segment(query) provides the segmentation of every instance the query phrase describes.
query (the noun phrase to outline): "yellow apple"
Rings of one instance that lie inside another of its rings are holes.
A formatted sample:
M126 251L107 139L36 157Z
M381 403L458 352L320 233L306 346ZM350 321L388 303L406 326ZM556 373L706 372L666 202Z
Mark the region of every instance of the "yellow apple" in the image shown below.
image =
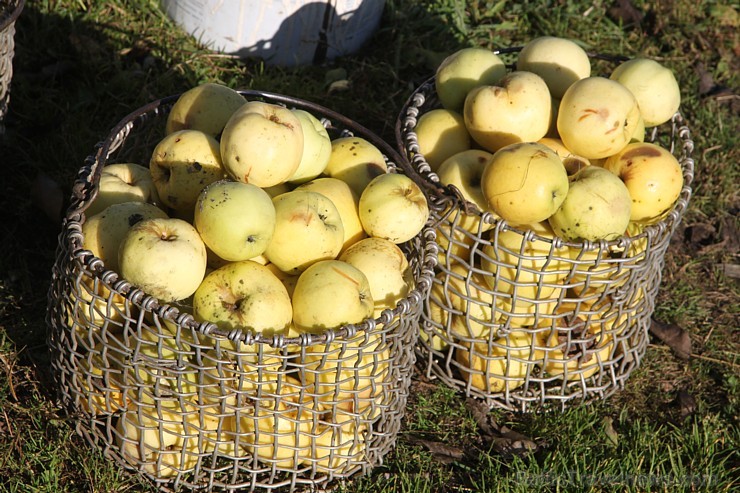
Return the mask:
M159 198L149 168L133 163L115 163L105 166L101 172L97 195L85 212L86 216L89 217L101 212L110 205L120 203L134 201L147 202L158 206Z
M218 83L203 83L186 91L179 96L167 117L166 128L167 135L176 131L189 129L198 130L217 138L221 133L230 116L240 107L246 103L246 99L235 90Z
M542 297L535 299L520 295L517 291L517 295L499 295L495 297L494 302L495 307L494 315L500 323L515 328L526 328L528 330L542 322L550 319L558 304L559 299L563 293L563 287L555 287L548 297Z
M631 91L637 101L646 127L650 128L668 122L679 109L681 100L680 88L673 73L669 68L654 60L643 58L635 58L621 63L611 72L610 79L617 81Z
M294 190L273 198L276 216L273 237L264 253L266 258L284 272L292 274L300 273L317 261L336 258L341 250L344 242L344 228L340 214L334 203L327 197L319 193L305 190Z
M682 167L674 155L666 149L658 145L650 143L630 143L623 150L607 159L603 167L618 176L626 186L632 201L630 220L646 224L651 224L661 220L673 206L680 195L683 185Z
M601 239L610 240L615 239L624 234L630 221L631 209L631 199L628 190L622 181L611 172L598 166L588 166L570 177L570 187L565 199L560 207L548 220L555 234L567 240L576 241L582 240L597 241Z
M435 88L440 101L445 108L455 111L461 111L467 94L475 87L482 85L491 85L496 84L505 76L507 69L502 59L491 50L484 48L472 47L461 49L446 57L438 67L435 74Z
M194 211L194 225L208 248L220 258L229 261L247 260L264 253L272 239L276 221L276 212L271 198L263 189L251 184L225 180L212 183L204 188L198 197Z
M586 158L573 153L563 144L562 139L550 137L544 137L537 142L544 145L545 145L555 152L561 160L569 177L584 168L591 165L591 162Z
M441 291L437 295L441 297L434 301L438 307L454 315L450 330L452 338L473 339L487 339L496 321L492 317L493 296L490 292L486 276L479 271L472 270L460 264L455 264L444 276L437 276L440 281Z
M304 145L302 157L299 165L295 172L288 180L291 184L300 184L311 180L317 177L325 170L332 152L331 139L324 125L313 115L307 111L299 109L292 109L293 113L300 120L304 138L303 139Z
M528 41L522 48L518 56L516 64L517 70L533 72L540 76L546 83L553 98L560 99L568 88L575 82L591 75L591 64L588 55L584 49L572 40L551 36L541 36Z
M329 162L324 172L327 176L339 179L346 182L352 189L355 194L359 197L372 179L387 172L387 164L381 151L372 143L361 137L350 136L352 137L340 137L332 140L332 149Z
M465 125L464 119L460 113L442 108L437 108L424 113L419 117L414 131L416 135L420 153L423 154L432 171L437 171L441 163L449 157L460 152L470 149L470 136Z
M225 125L220 142L220 149L224 167L230 176L239 182L250 183L263 188L274 186L289 180L299 167L304 150L304 135L300 120L291 110L281 105L258 101L249 101L234 112Z
M312 448L303 463L307 466L313 466L319 471L327 471L340 472L352 469L355 464L360 464L366 460L364 456L365 450L365 444L368 432L366 425L362 424L358 426L356 418L350 418L340 424L328 423L318 429L317 435L312 437Z
M477 149L471 149L454 154L443 162L436 171L441 184L455 187L466 201L473 203L480 212L490 212L488 203L482 189L482 178L484 170L493 157L492 153ZM494 226L491 222L480 224L481 217L477 214L466 215L460 218L458 225L472 232L482 231L486 231Z
M344 239L341 251L345 251L348 247L367 236L360 221L358 209L359 205L359 196L355 194L347 183L337 178L325 177L319 177L301 185L296 189L321 193L332 201L336 207L340 215L344 231Z
M491 85L479 86L470 91L465 100L463 114L466 126L474 141L484 149L493 152L511 144L523 142L534 142L545 136L549 128L551 116L551 99L547 86L542 78L532 72L516 71L508 74L495 86Z
M419 186L408 176L396 173L388 173L376 177L369 183L360 196L358 207L359 215L363 228L368 235L387 239L397 244L405 242L413 238L421 232L429 217L429 210L426 197Z
M73 377L82 392L78 403L83 410L91 415L106 414L111 414L120 410L123 406L124 396L121 372L118 365L112 364L111 360L115 352L107 352L102 342L98 342L92 350L79 360L79 371L74 373Z
M323 260L313 264L301 274L296 284L292 298L293 310L293 321L298 331L311 332L318 332L348 324L356 324L373 315L374 302L367 277L357 268L345 262L337 260Z
M525 142L506 146L495 153L484 169L481 179L481 188L489 208L512 225L530 224L546 220L561 206L568 192L568 176L562 162L556 153L547 146L533 142Z
M119 263L122 276L127 280L147 293L166 303L187 298L194 293L205 276L206 264L206 248L196 229L184 220L172 218L155 218L138 222L126 234L119 248Z
M557 126L560 137L567 148L574 153L589 159L600 159L619 152L631 139L639 123L640 111L638 103L631 91L614 80L597 76L591 76L573 83L562 97L558 113Z

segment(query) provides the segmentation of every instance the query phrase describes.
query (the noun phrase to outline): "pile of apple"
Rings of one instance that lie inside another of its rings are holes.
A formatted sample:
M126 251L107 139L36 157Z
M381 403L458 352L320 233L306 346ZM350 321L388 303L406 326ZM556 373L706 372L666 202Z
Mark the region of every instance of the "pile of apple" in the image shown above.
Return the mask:
M399 245L419 235L429 216L426 197L411 179L390 169L381 151L367 139L349 135L331 137L321 120L307 111L247 98L225 86L208 82L181 94L168 115L165 135L155 146L149 163L114 163L103 168L97 195L87 209L82 231L86 248L114 272L161 303L171 303L192 314L196 322L210 321L225 333L237 329L262 335L293 337L359 323L394 308L414 286L408 260ZM78 383L90 393L81 405L94 414L119 412L117 438L124 457L157 477L166 477L193 469L201 456L216 449L228 457L255 457L269 465L292 468L303 462L334 470L357 456L366 429L358 429L357 422L377 418L389 377L390 347L381 333L362 334L352 339L293 348L294 353L264 345L250 346L224 338L211 350L203 350L216 339L196 340L195 334L148 314L148 323L137 337L117 337L111 328L126 317L136 319L123 299L94 283L83 284L90 291L79 296L87 308L77 312L73 320L81 345L96 328L107 327L106 348L99 342L81 362L87 370ZM148 368L119 357L133 352L154 363ZM170 363L179 370L168 376L151 368L169 368ZM188 365L182 357L198 353L197 365Z
M437 69L433 85L440 105L420 115L413 130L422 156L439 181L478 209L478 214L452 209L437 229L440 252L439 273L432 291L427 315L439 332L456 337L434 337L428 343L437 351L455 342L455 359L467 382L489 394L521 386L536 364L546 374L576 381L593 374L615 349L614 337L626 329L630 322L614 308L610 295L626 283L630 270L618 264L645 256L646 237L630 242L628 248L613 246L618 238L638 236L646 226L661 221L674 206L683 188L682 166L669 150L645 140L646 131L670 120L680 107L680 90L672 71L654 60L638 58L618 63L607 77L592 74L591 59L580 45L568 39L548 36L530 40L519 52L511 70L495 52L484 48L464 48L447 57ZM508 326L507 336L492 334L491 327ZM631 303L645 295L640 288Z

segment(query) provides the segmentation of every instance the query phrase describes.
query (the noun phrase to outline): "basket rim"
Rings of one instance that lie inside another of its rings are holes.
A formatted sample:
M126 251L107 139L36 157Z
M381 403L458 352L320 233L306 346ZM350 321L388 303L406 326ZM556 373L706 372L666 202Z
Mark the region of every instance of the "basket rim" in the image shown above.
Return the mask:
M418 112L425 101L418 98L436 94L435 85L435 75L431 75L415 88L404 103L396 119L394 130L397 149L402 157L401 165L405 174L412 176L430 197L441 198L443 203L437 207L444 208L449 206L450 211L460 208L466 215L477 215L497 228L504 231L508 230L516 232L534 240L555 243L556 247L565 246L590 250L628 247L632 243L648 237L660 236L663 231L672 232L680 221L681 216L687 208L691 194L694 175L694 161L691 155L693 148L693 142L690 137L690 131L681 113L677 111L669 122L675 126L677 138L686 135L684 143L688 143L692 148L677 160L681 165L684 182L679 196L672 208L668 210L660 221L645 226L639 234L632 236L624 234L614 240L565 240L557 236L552 238L539 235L518 225L513 225L502 219L494 217L490 212L482 211L474 204L465 200L460 192L453 186L447 186L430 179L428 175L420 172L417 167L408 157L408 134L414 132L406 127L406 122L411 108ZM598 53L587 51L589 58L611 61L616 63L629 60L627 56ZM509 54L521 51L522 45L491 50L496 54ZM426 162L422 154L418 153L416 158Z
M435 243L431 216L420 233L408 242L419 242L418 276L414 279L415 285L395 307L383 310L378 318L367 318L359 323L345 325L313 333L306 332L294 337L279 334L267 336L247 328L221 329L209 321L197 322L193 316L177 307L174 303L160 303L157 299L125 280L119 273L105 268L103 261L84 248L82 241L81 226L85 219L84 212L97 194L98 186L92 186L93 194L89 197L85 195L85 183L78 177L73 187L72 202L63 220L61 241L68 245L68 256L82 262L94 277L100 280L111 292L121 295L132 304L188 329L197 331L206 336L216 336L249 345L263 344L280 349L290 346L308 346L353 338L364 332L372 332L376 325L390 323L400 316L418 311L415 307L420 306L432 284L433 272L437 262L437 247ZM392 146L366 127L339 113L316 103L293 97L261 90L238 90L245 97L261 98L286 105L293 105L315 112L319 116L341 124L341 128L360 134L379 148L396 172L401 172L401 156ZM131 112L117 123L103 141L96 144L96 152L85 160L93 168L87 175L95 185L99 182L100 176L114 144L123 133L126 137L135 124L136 120L156 112L161 108L176 101L180 94L174 94L151 102Z
M15 7L12 11L9 16L4 18L0 17L0 31L5 31L5 29L16 21L24 8L25 4L25 0L18 0ZM5 14L9 11L5 11L0 14Z

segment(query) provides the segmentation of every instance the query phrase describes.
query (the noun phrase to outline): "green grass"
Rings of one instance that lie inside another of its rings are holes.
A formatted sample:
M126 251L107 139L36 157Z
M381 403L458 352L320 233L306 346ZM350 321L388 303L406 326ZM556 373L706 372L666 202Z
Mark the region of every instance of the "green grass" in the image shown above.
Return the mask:
M506 47L545 34L575 38L591 51L655 58L672 67L682 88L682 108L696 145L694 196L668 251L654 317L684 327L691 336L694 351L690 361L682 361L656 340L624 389L605 401L556 413L528 415L491 411L495 421L531 438L539 446L533 454L501 455L478 426L463 396L417 376L396 447L370 475L337 485L341 492L528 492L532 491L729 492L740 489L740 432L740 349L738 281L723 274L722 264L738 264L740 197L738 193L738 60L740 14L737 2L694 1L632 2L642 20L620 19L612 10L618 2L387 0L382 25L371 43L359 53L322 66L282 69L214 54L177 29L153 0L29 0L17 25L15 69L6 133L0 154L5 172L0 247L0 492L143 492L156 490L138 477L124 472L86 445L56 402L49 372L44 315L60 221L47 218L40 208L46 203L31 193L41 173L62 186L64 198L83 160L114 124L139 105L208 81L287 94L323 104L356 120L392 142L396 114L415 86L430 75L445 55L463 46ZM685 391L695 399L695 410L684 417L676 396ZM451 461L423 444L440 443L463 455ZM337 78L349 81L344 91L328 90Z

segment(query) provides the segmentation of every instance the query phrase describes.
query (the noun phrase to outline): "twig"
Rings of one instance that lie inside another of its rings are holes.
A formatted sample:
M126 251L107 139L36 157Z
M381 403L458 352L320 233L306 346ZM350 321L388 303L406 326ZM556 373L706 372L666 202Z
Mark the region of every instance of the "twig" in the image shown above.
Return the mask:
M740 369L740 364L733 363L728 361L697 354L692 354L690 358L695 358L711 362L727 365L731 367ZM671 351L671 349L666 346L660 345L650 344L649 347L657 348L666 351Z

